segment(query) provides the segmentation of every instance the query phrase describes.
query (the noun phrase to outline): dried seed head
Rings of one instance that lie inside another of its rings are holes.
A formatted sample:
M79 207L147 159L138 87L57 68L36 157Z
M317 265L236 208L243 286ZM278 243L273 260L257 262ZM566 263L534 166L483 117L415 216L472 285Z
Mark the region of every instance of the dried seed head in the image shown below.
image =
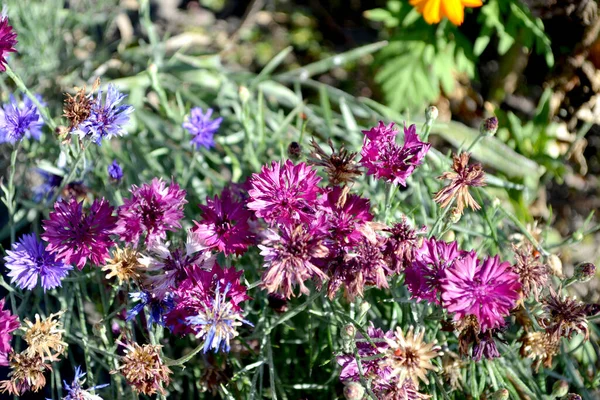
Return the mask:
M114 251L112 257L106 260L107 264L102 269L102 271L109 271L105 279L110 279L116 276L120 284L126 283L131 279L136 279L140 278L140 270L142 267L138 260L139 256L138 252L128 247L122 248L123 249L117 247Z
M338 151L336 151L331 140L328 143L331 150L331 154L327 154L313 138L311 144L312 151L307 161L310 164L323 167L328 176L331 185L336 185L353 182L358 177L363 174L355 160L357 153L348 152L342 145Z
M559 347L559 341L545 332L535 331L533 332L525 332L519 340L521 342L520 353L521 357L525 358L529 358L533 360L533 366L536 372L542 364L547 368L551 368L553 357L558 353Z
M52 369L50 364L46 364L40 355L29 355L24 352L23 353L10 355L10 366L11 370L8 376L9 380L0 381L0 392L19 396L28 391L36 392L43 388L46 384L45 372Z
M535 251L530 243L526 243L520 248L513 246L516 261L512 268L519 276L519 281L521 282L523 294L523 298L527 298L531 295L533 295L537 301L540 293L546 284L548 279L548 267L541 262L541 258L536 256Z
M93 104L93 98L91 93L86 95L86 89L85 85L81 88L76 90L75 96L65 92L65 98L63 110L63 116L69 120L69 130L74 130L84 121L89 117ZM100 87L100 81L98 77L94 83L92 89L92 93Z
M25 318L24 323L25 324L23 337L29 347L23 352L30 357L39 356L44 361L48 360L53 361L57 361L60 355L64 353L68 346L63 340L63 335L66 331L62 329L62 323L58 320L65 311L61 311L51 315L42 321L38 313L35 316L35 323Z
M574 298L570 298L556 293L550 288L550 295L544 300L546 312L546 316L540 319L540 325L546 329L546 332L558 341L562 337L571 338L574 333L579 333L584 334L586 341L589 337L587 316L590 307Z
M170 382L170 377L171 371L163 362L160 356L160 348L163 346L146 344L141 346L136 343L125 344L121 342L117 342L126 348L124 357L122 359L122 365L115 370L111 371L111 374L120 372L136 392L148 395L151 395L158 392L164 395L166 393L163 386L168 386Z

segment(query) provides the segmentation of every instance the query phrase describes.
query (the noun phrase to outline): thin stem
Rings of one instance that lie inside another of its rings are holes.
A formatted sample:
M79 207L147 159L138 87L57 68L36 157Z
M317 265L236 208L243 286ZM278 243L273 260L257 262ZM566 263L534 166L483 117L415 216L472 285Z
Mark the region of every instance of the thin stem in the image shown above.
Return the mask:
M166 359L165 361L165 365L168 366L177 366L185 364L186 362L190 360L198 353L204 348L204 343L200 343L196 348L186 355L178 359L172 360L174 359Z
M71 169L68 175L62 180L61 184L53 196L49 204L54 204L62 192L69 182L74 176L79 165L85 153L91 142L92 141L88 141L83 147L79 152Z
M6 205L8 209L9 217L10 230L11 244L15 242L16 238L15 216L16 210L16 189L14 185L14 180L16 169L16 163L18 152L20 148L20 141L14 147L11 156L10 170L9 174L8 187L8 191L6 194Z
M86 325L84 308L82 296L82 285L79 281L75 288L75 292L78 308L79 319L80 327L83 339L82 341L85 361L86 365L86 370L88 381L93 384L94 382L94 377L93 372L91 366L91 359L89 351L88 340L89 340L88 336L87 325Z

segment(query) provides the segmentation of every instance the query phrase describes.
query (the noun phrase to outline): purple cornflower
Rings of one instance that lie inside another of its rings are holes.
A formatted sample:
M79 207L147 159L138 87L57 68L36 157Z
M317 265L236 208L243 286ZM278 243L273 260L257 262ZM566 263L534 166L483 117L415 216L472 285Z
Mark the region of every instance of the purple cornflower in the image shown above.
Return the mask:
M304 163L295 164L288 159L285 163L274 162L269 166L263 166L260 174L254 173L250 181L251 188L248 192L250 199L247 204L248 208L256 213L257 217L264 218L266 222L272 225L276 223L283 224L291 224L298 221L309 222L313 219L315 205L319 189L317 185L321 178L316 175L316 171Z
M105 198L94 200L87 214L83 212L83 201L79 203L74 199L62 200L55 203L54 211L50 213L48 220L44 220L42 224L45 232L41 238L48 242L47 250L55 255L56 259L69 264L75 264L79 270L83 269L88 259L95 265L101 265L109 255L109 249L113 243L109 236L115 227L116 218L112 215L113 209Z
M376 176L379 179L383 179L390 183L406 186L406 180L413 172L416 167L421 164L430 147L430 144L421 142L416 132L416 128L414 124L409 127L404 126L404 143L402 147L395 142L395 138L398 132L394 127L394 122L387 127L381 120L378 126L366 131L362 131L365 135L363 146L361 153L362 158L361 163L367 170L367 174Z
M70 385L65 381L63 381L63 385L69 394L61 400L101 400L103 399L99 396L88 392L91 391L101 389L110 385L106 384L97 385L83 390L82 386L85 382L85 378L86 373L82 372L80 367L78 365L75 370L75 375L73 380Z
M202 213L200 222L193 221L197 225L193 230L209 249L216 249L227 255L235 254L240 255L246 251L249 245L253 243L253 236L248 221L252 217L252 213L245 208L243 202L236 200L230 190L227 188L222 191L220 198L216 195L213 199L207 198L207 205L198 205Z
M106 95L103 102L103 92L99 91L94 101L88 118L79 125L79 130L82 136L88 136L95 144L100 145L103 139L109 139L114 136L123 136L126 132L123 126L129 122L130 115L134 110L132 106L124 104L120 104L126 96L118 91L115 85L109 84Z
M417 250L413 261L405 270L405 282L414 299L425 300L431 303L440 304L439 296L441 280L445 275L446 269L451 266L455 259L464 254L458 250L456 241L449 243L433 238L424 240L421 247Z
M211 269L215 262L215 257L210 251L206 251L205 247L198 241L195 233L189 232L184 250L179 248L170 251L168 242L164 244L155 242L150 249L151 255L139 257L138 262L149 272L158 272L158 275L148 275L145 280L145 284L153 295L161 300L167 293L175 288L187 277L190 270L195 267L206 269Z
M230 341L238 335L237 328L243 324L253 326L250 322L244 319L241 310L227 298L228 292L232 286L228 284L221 292L220 284L218 283L213 295L208 297L207 301L202 304L196 311L196 315L190 316L185 319L187 325L189 325L194 332L196 337L204 340L203 352L206 353L212 349L216 353L220 351L226 352L230 352Z
M21 106L15 97L11 95L10 100L0 111L0 142L7 142L13 144L20 141L25 137L34 139L39 141L42 133L40 128L44 125L43 120L37 108L29 98L25 97ZM42 97L37 96L39 101Z
M109 177L113 180L118 181L122 179L123 175L123 171L121 167L117 162L116 160L113 160L112 164L109 165L107 169Z
M375 328L371 323L367 328L367 333L369 337L374 343L370 342L359 333L356 338L356 346L361 362L365 379L371 379L372 389L377 392L394 385L394 378L392 375L392 368L383 364L381 358L375 358L379 354L385 354L389 347L389 344L383 338L393 339L394 335L392 331L384 332L379 328ZM347 381L360 381L360 376L358 366L355 356L351 354L344 354L336 358L337 363L341 366L340 379L342 382Z
M147 291L143 290L139 292L134 292L129 294L130 298L137 303L132 309L127 312L126 321L130 321L136 317L145 307L148 307L150 312L147 319L147 326L150 330L153 323L163 326L165 326L164 316L172 310L175 306L173 299L173 295L169 293L165 294L162 299Z
M513 272L508 262L500 262L498 256L486 258L482 263L473 251L462 257L456 259L451 267L447 268L441 286L442 292L441 297L445 308L451 313L455 313L454 319L458 320L468 315L474 315L479 322L482 331L503 326L505 322L504 319L515 306L520 294L521 286L518 275Z
M293 226L282 225L280 231L268 230L266 234L266 238L259 247L264 258L266 271L263 275L263 284L269 293L277 292L288 299L292 297L294 286L299 286L301 294L310 294L309 290L304 284L307 280L315 278L320 282L326 279L327 275L317 266L328 254L328 248L324 245L326 231L324 229L324 219L322 216L317 218L311 226L300 224Z
M180 221L183 217L183 207L187 202L185 198L186 192L173 182L168 187L162 179L154 178L150 184L144 184L140 187L133 185L130 190L132 198L124 200L124 204L118 210L118 218L117 227L114 232L119 235L121 240L129 243L136 244L142 234L146 232L145 243L148 244L165 239L167 231L174 231L181 227Z
M19 319L8 310L4 310L5 302L4 298L0 300L0 365L5 366L9 365L8 355L13 351L11 344L12 337L12 333L20 327Z
M15 46L17 43L17 34L13 31L13 27L9 23L7 15L3 12L0 18L0 71L4 72L6 69L7 60L6 59L7 53L16 52Z
M214 146L214 135L221 125L223 118L220 117L212 120L210 119L212 115L213 111L210 107L204 114L202 108L198 107L191 108L190 117L181 126L186 129L193 137L189 143L198 149L201 147L210 148Z
M22 236L18 242L13 244L12 249L6 251L7 255L4 259L5 265L10 271L7 275L11 277L11 283L16 283L19 288L31 290L36 286L39 279L44 290L50 289L61 286L61 281L69 272L73 267L55 259L54 255L50 254L45 248L43 242L39 241L34 234L28 234Z
M211 270L206 270L198 268L193 268L188 272L188 277L175 288L173 292L175 304L175 308L166 315L166 323L170 330L175 334L182 335L195 332L190 325L185 323L188 317L196 316L205 311L206 305L211 305L214 298L217 287L223 287L228 288L227 295L228 300L232 305L232 309L241 313L241 309L239 304L249 299L246 287L240 283L240 278L242 271L237 272L234 268L223 269L215 263Z

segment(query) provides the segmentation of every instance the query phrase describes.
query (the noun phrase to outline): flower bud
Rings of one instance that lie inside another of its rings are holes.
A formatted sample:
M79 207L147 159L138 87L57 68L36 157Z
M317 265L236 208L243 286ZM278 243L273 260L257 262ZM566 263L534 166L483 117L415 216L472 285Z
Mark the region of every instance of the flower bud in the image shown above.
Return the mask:
M365 393L365 389L360 383L356 382L350 382L345 385L343 392L346 400L363 400Z
M569 386L568 382L567 382L563 380L558 380L560 381L555 382L552 388L551 397L555 397L556 398L565 396L568 392Z
M563 274L562 263L559 257L553 254L551 254L548 259L548 266L549 264L551 274L558 277L563 277Z
M573 393L568 393L564 399L565 400L582 400L582 397L580 395Z
M596 272L596 266L592 263L580 263L575 267L575 271L573 276L577 281L582 282L586 282L590 280L595 276Z
M452 224L455 224L459 222L461 218L462 214L458 207L453 207L447 216L447 221Z
M573 233L572 238L577 242L581 242L583 239L583 233L581 231L577 231Z
M431 123L436 120L439 114L437 107L433 106L431 106L427 108L425 114L427 123Z
M506 389L501 389L497 391L492 393L488 398L490 400L508 400L509 398L509 391Z
M495 117L488 118L483 121L480 127L480 133L485 136L491 136L495 135L498 129L498 119L494 116Z
M241 102L244 103L246 103L250 98L250 93L247 87L243 86L240 86L238 90L239 97Z
M356 330L355 326L351 323L350 323L346 325L345 325L342 330L341 335L343 340L349 340L354 339L356 334Z
M365 301L361 303L359 307L359 311L357 319L361 324L363 320L366 316L371 306L368 302Z
M290 143L287 150L288 152L288 156L291 160L295 161L299 160L302 154L302 148L299 143L294 141Z

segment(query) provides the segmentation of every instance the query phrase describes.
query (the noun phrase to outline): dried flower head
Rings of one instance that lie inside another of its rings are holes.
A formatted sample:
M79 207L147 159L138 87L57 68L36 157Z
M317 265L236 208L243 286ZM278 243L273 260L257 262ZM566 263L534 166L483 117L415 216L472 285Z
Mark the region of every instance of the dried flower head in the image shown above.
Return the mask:
M336 151L330 138L328 143L331 150L331 154L326 153L313 138L311 142L312 151L307 161L310 164L323 167L328 176L330 185L336 185L353 182L357 178L363 174L355 160L357 153L350 152L342 145L338 151Z
M434 370L435 368L431 361L440 355L439 348L435 342L431 343L423 343L425 329L419 329L415 332L412 325L405 336L400 326L396 328L395 337L391 339L385 338L389 348L386 353L387 356L383 363L392 368L392 375L398 377L399 382L404 382L405 379L410 379L417 386L420 380L427 384L429 381L426 375L429 370Z
M9 379L0 382L0 392L7 393L17 396L21 395L28 391L36 392L43 388L46 384L45 372L52 369L50 364L47 364L39 355L29 355L25 352L19 354L11 353L10 360L10 364L11 370L8 375Z
M542 331L534 331L530 332L525 332L519 340L521 342L520 353L521 357L525 358L529 358L533 360L533 366L536 372L537 372L542 364L547 368L551 368L553 357L559 352L559 340L546 332Z
M407 221L404 215L400 221L389 228L383 230L389 234L389 236L386 241L384 252L385 257L392 270L396 273L400 273L402 271L413 262L415 255L415 251L418 247L419 235L424 232L426 228L414 229Z
M453 199L456 199L456 206L461 215L465 207L469 207L474 210L479 210L480 206L474 199L469 192L469 187L480 187L485 185L485 176L481 164L477 163L469 166L469 162L470 154L464 152L453 157L453 172L446 172L439 177L439 179L451 179L451 183L435 194L434 201L440 204L442 208L449 206Z
M544 300L546 315L539 321L541 326L546 329L547 333L557 340L561 337L566 337L570 339L574 333L584 334L586 341L589 337L588 324L587 318L588 310L588 306L575 298L571 298L564 296L550 288L550 295Z
M127 344L120 342L116 342L125 347L125 354L121 361L122 364L115 370L111 371L111 374L120 373L124 376L128 384L132 386L135 392L150 395L157 393L166 394L164 387L169 385L171 371L164 363L160 355L160 345L155 345L145 344L141 346L134 342Z
M63 109L63 116L69 120L69 130L77 129L81 123L89 117L94 101L92 93L86 95L86 87L85 84L82 88L76 89L75 95L71 95L70 93L65 93L65 99ZM100 80L98 77L92 86L92 92L96 91L100 85Z
M475 315L470 314L465 316L456 322L455 326L459 334L458 340L459 342L459 351L460 355L465 356L469 354L469 349L471 345L477 342L479 335L481 331L481 327L477 318Z
M522 286L523 298L527 298L532 295L538 300L539 295L547 282L549 273L547 266L542 263L540 258L533 248L533 246L528 242L520 248L513 246L516 261L513 267L513 271L519 275L519 280Z
M35 322L31 322L29 319L25 319L23 328L24 332L23 337L28 346L24 353L31 356L37 356L41 357L43 361L47 360L54 361L58 360L58 356L64 353L68 346L63 340L63 335L65 332L59 319L65 311L52 314L42 321L38 313L35 316Z
M106 265L102 267L102 271L108 271L105 279L110 279L116 276L120 284L126 283L130 280L133 279L137 280L140 276L140 270L142 267L138 260L140 255L137 251L131 248L127 247L122 248L116 247L113 252L112 256L106 260Z
M399 381L395 384L390 386L385 390L378 393L379 398L383 400L426 400L431 398L431 396L418 392L418 386L410 379L406 379L403 381Z
M458 390L462 389L463 384L462 371L465 364L456 353L449 351L445 351L442 360L442 373L445 380L450 386L454 390Z

